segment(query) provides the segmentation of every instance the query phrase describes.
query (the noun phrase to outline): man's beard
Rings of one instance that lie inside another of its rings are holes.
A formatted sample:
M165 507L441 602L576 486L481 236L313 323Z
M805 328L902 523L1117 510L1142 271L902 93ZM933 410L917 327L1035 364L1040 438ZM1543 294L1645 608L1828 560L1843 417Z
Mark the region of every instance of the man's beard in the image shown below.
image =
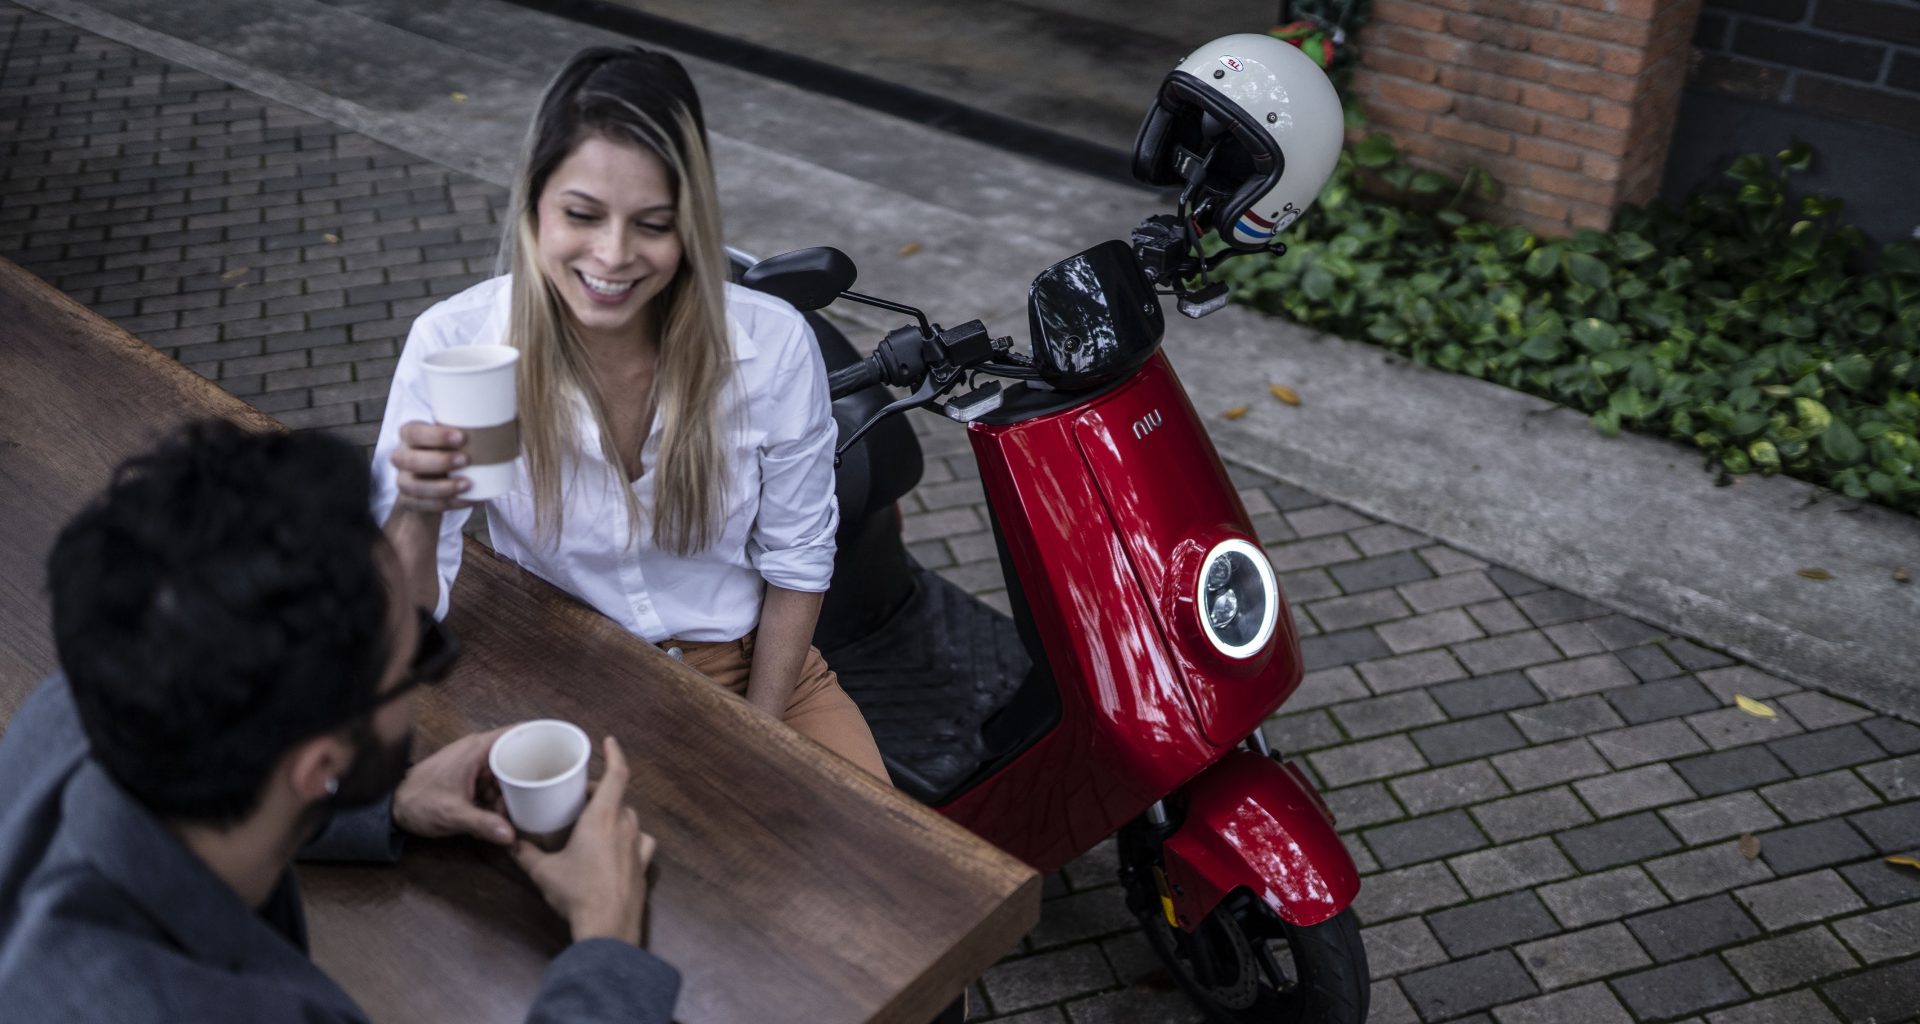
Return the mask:
M334 793L307 808L305 834L309 842L327 828L335 815L361 809L389 798L395 791L411 766L412 729L392 743L382 743L369 725L361 724L352 731L359 751L352 764L339 778Z

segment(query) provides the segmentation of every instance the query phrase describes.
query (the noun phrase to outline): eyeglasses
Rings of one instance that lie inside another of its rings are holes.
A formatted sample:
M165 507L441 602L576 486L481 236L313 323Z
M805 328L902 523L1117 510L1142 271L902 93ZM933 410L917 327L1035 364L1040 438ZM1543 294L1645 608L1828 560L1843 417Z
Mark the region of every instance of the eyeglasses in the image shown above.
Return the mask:
M461 645L457 638L424 607L417 610L419 624L417 645L406 673L396 685L378 694L366 712L371 713L419 686L437 684L446 677L461 653Z

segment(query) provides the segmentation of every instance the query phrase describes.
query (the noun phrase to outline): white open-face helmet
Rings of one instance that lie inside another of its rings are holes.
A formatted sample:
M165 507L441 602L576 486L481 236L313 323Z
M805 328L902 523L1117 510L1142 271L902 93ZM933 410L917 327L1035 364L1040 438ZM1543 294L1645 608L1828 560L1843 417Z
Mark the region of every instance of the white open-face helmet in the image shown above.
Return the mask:
M1267 35L1236 33L1198 47L1168 74L1137 136L1133 159L1133 176L1151 185L1190 185L1192 176L1202 176L1193 198L1199 229L1214 229L1227 244L1244 252L1264 249L1311 205L1336 165L1344 139L1344 114L1336 91L1322 69L1296 47Z

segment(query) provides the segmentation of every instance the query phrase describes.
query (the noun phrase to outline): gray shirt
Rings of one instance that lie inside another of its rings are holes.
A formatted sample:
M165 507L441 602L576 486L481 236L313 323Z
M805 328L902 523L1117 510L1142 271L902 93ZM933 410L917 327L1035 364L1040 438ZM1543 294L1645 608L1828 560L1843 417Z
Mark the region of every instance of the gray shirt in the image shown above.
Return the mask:
M285 873L265 904L256 912L88 757L86 742L65 680L57 676L37 688L0 741L0 1003L7 1021L136 1024L171 1022L365 1022L368 1017L309 959L305 921L292 871ZM527 1019L530 1024L612 1021L657 1024L669 1022L680 979L672 967L643 950L613 939L577 942L552 961ZM387 859L393 851L384 821L365 816L328 831L329 856L353 856L356 846L370 859Z

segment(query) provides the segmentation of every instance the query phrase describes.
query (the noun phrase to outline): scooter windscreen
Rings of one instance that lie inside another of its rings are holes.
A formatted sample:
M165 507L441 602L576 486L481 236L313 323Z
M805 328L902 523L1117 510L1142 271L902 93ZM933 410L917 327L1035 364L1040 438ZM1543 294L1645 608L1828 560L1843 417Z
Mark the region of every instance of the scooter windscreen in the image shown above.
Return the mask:
M1029 323L1035 363L1045 384L1055 390L1076 391L1098 388L1133 373L1159 346L1165 327L1162 309L1131 248L1124 241L1109 240L1059 262L1036 277L1029 291Z

